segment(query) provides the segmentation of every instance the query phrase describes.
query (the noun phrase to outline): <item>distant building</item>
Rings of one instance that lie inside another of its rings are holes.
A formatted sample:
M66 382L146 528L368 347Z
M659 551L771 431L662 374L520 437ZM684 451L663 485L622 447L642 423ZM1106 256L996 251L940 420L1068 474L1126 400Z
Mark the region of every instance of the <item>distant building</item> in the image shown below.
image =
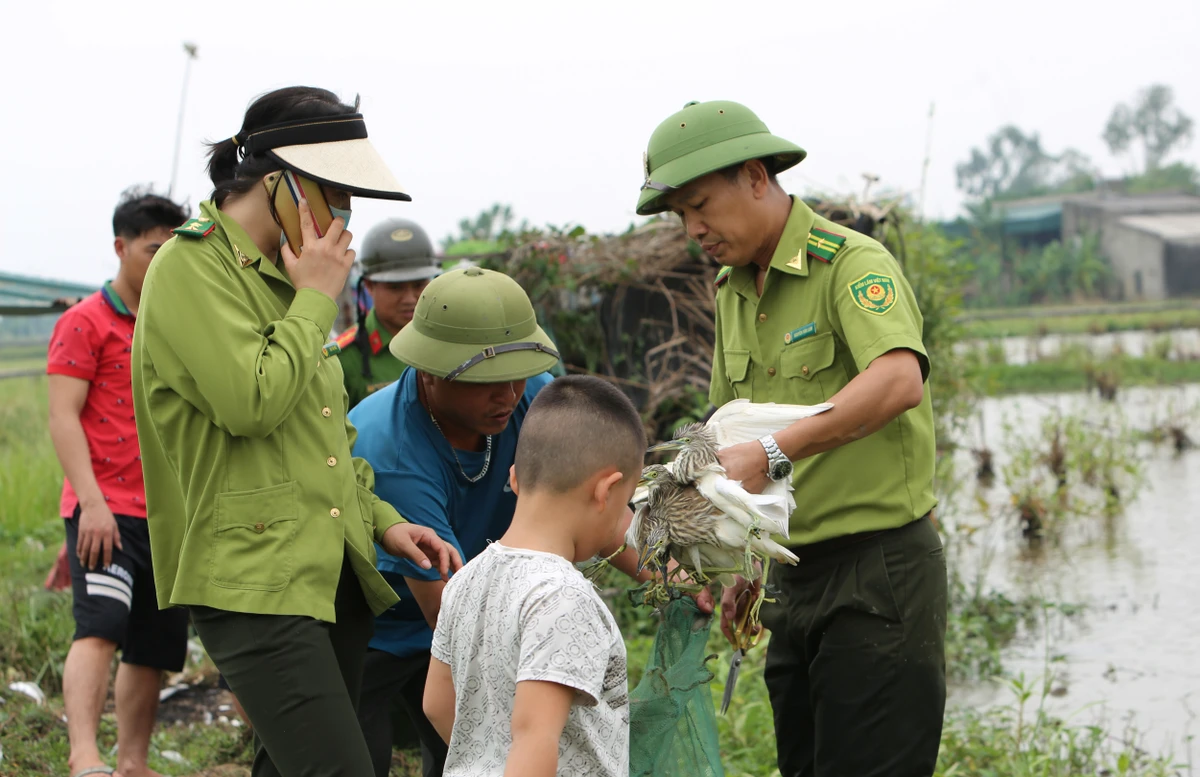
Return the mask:
M1108 191L1095 191L1083 193L1045 196L994 203L998 212L997 229L1005 254L1013 245L1025 248L1043 246L1057 240L1067 244L1089 234L1097 234L1101 252L1112 265L1116 282L1115 297L1131 300L1159 300L1176 297L1200 297L1200 197L1173 193L1129 195Z

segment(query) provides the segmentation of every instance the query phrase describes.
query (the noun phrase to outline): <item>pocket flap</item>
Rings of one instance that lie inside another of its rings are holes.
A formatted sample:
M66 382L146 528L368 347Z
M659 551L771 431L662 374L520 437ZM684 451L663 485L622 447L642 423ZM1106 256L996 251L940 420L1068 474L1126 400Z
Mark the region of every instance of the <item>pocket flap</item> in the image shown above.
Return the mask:
M789 346L785 346L780 357L780 366L784 376L811 380L819 372L831 366L835 357L835 345L833 332L826 332Z
M260 531L278 522L298 519L295 490L295 481L256 490L224 493L217 496L214 520L214 534L235 528L248 528Z
M750 359L750 350L725 349L723 353L725 362L726 372L727 379L732 383L737 383L742 381L746 378L748 371Z

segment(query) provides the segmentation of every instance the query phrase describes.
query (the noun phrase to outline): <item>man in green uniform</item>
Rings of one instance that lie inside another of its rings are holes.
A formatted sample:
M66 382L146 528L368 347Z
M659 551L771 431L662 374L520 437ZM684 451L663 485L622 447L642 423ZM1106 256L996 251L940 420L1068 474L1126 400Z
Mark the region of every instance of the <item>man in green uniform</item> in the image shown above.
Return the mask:
M778 603L763 608L763 623L771 632L765 675L774 713L779 767L783 776L901 777L933 774L945 703L944 639L947 577L941 542L933 522L934 431L930 397L924 387L930 364L921 339L923 319L899 264L879 242L820 217L779 185L775 174L802 161L806 151L772 134L753 112L738 103L717 101L689 104L659 125L649 141L638 214L647 215L669 210L680 216L690 236L724 267L717 276L715 345L710 400L718 407L734 399L799 404L833 403L834 408L755 442L728 447L719 454L729 476L757 492L772 478L793 477L798 508L791 519L788 546L801 558L798 566L772 566L770 581ZM722 596L722 628L732 641L737 616L745 581Z
M430 280L441 272L431 241L423 229L410 220L394 218L375 225L365 239L360 260L362 269L359 285L369 293L373 305L369 311L360 306L358 323L348 329L337 338L340 359L351 408L367 396L397 380L407 365L392 355L388 347L392 337L411 321L420 294Z

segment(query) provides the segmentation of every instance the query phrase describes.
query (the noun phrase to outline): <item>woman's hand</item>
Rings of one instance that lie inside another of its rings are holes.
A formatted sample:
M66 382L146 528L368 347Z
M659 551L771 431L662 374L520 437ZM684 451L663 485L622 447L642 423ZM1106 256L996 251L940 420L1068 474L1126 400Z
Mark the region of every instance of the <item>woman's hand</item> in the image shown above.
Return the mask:
M333 219L326 234L322 237L317 236L311 209L306 199L301 199L298 208L303 243L299 257L288 243L282 245L281 254L285 267L295 288L311 288L336 300L343 290L355 259L355 251L348 249L353 235L344 228L344 221L339 217Z
M400 523L392 526L384 533L380 543L384 550L393 556L406 559L415 563L423 569L431 569L434 565L430 560L436 557L438 569L443 580L448 580L451 573L460 570L463 563L456 549L450 544L441 539L433 529L409 523Z

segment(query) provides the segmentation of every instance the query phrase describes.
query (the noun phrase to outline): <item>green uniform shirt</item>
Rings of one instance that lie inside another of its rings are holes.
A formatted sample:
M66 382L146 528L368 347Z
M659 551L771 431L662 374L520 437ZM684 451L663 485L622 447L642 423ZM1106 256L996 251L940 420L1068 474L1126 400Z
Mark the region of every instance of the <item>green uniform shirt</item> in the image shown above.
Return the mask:
M135 334L132 359L134 403L145 478L153 565L159 605L201 605L236 612L308 616L334 622L334 600L344 556L348 556L370 606L378 614L398 599L376 570L374 541L403 518L373 494L374 474L367 463L350 455L356 432L346 419L347 401L339 362L322 351L339 309L332 299L312 289L295 290L283 269L262 256L243 229L209 202L201 204L202 218L189 221L160 249L146 276Z
M916 352L926 379L930 365L921 339L923 320L911 289L896 261L879 242L819 217L802 201L794 197L790 216L765 278L762 298L756 293L756 265L723 270L718 276L715 347L710 399L717 408L738 397L752 401L813 405L829 400L876 358L893 349L904 348ZM930 511L936 504L933 489L935 454L932 409L927 386L921 404L898 417L877 433L795 463L794 481L797 509L790 519L790 544L808 544L848 534L902 526Z
M373 307L368 313L364 321L368 344L371 354L369 361L371 374L369 378L363 375L363 352L355 341L359 328L357 324L349 328L337 338L338 356L344 374L345 386L349 396L349 405L351 409L367 396L397 380L407 365L395 357L388 348L392 336L379 324Z

